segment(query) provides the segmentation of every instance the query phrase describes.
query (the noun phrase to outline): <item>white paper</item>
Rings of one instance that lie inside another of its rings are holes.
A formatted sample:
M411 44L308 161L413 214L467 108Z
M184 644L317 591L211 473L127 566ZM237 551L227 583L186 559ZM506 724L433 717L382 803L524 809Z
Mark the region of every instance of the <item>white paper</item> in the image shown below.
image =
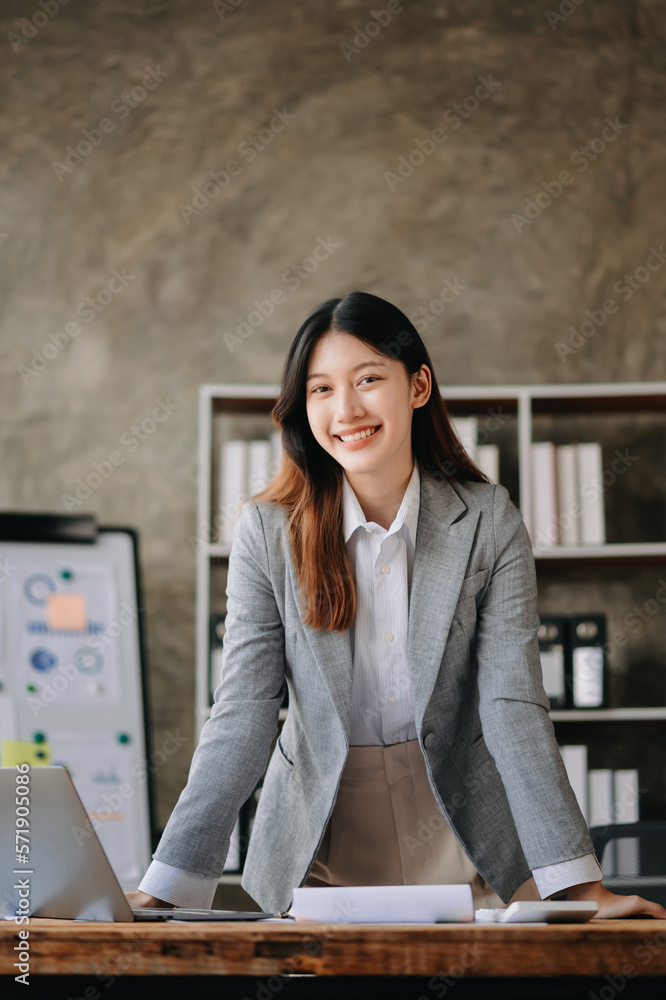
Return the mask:
M302 887L293 889L293 902L291 912L296 921L312 920L333 923L396 923L473 922L474 916L472 890L469 884L451 885L359 886L343 887Z

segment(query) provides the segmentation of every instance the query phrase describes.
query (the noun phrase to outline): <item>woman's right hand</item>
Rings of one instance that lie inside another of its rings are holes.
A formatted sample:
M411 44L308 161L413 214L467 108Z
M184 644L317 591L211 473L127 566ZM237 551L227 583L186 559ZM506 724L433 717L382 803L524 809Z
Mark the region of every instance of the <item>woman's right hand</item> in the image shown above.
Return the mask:
M140 890L125 892L124 894L131 908L173 908L174 904L163 901Z

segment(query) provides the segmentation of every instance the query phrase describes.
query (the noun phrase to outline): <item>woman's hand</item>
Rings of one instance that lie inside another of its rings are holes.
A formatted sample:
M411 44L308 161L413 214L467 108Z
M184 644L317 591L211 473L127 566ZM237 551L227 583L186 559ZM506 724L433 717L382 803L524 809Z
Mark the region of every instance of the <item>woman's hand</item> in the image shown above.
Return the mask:
M146 907L153 908L173 908L174 904L163 901L142 891L138 890L137 891L125 892L124 894L131 908L142 908Z
M637 895L628 895L616 894L605 888L600 880L580 884L566 889L572 900L579 901L594 901L598 903L599 909L594 918L624 918L639 915L644 915L658 919L666 919L666 909L658 903L649 901Z

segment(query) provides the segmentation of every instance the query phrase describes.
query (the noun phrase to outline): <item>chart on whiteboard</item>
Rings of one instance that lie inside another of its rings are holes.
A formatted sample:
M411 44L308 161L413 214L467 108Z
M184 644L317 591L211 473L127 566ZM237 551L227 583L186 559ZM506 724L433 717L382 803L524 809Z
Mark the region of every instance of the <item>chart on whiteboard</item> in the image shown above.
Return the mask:
M118 608L118 588L113 564L86 562L50 563L23 563L12 579L12 616L19 638L19 670L23 683L19 686L24 698L33 698L47 704L56 701L60 704L117 704L121 697L121 678L118 663L119 638L125 626L135 620L129 607Z
M136 827L134 813L145 782L145 770L132 764L132 753L129 745L120 742L110 734L89 732L63 732L51 732L52 763L66 766L71 774L72 780L117 877L131 879L136 878L141 874L132 832ZM86 836L84 830L78 835Z

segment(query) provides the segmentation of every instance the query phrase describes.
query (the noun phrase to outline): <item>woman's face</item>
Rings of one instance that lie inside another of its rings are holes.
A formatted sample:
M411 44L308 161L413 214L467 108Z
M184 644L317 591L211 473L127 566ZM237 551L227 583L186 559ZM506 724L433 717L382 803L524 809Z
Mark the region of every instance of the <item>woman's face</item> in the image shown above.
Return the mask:
M349 473L385 473L391 469L397 479L407 474L412 465L411 430L413 408L426 404L430 391L431 383L429 368L423 364L413 387L402 363L376 351L350 334L333 331L322 336L312 350L309 361L306 394L307 413L312 433L319 444ZM340 438L360 431L375 432L358 439L345 441Z

